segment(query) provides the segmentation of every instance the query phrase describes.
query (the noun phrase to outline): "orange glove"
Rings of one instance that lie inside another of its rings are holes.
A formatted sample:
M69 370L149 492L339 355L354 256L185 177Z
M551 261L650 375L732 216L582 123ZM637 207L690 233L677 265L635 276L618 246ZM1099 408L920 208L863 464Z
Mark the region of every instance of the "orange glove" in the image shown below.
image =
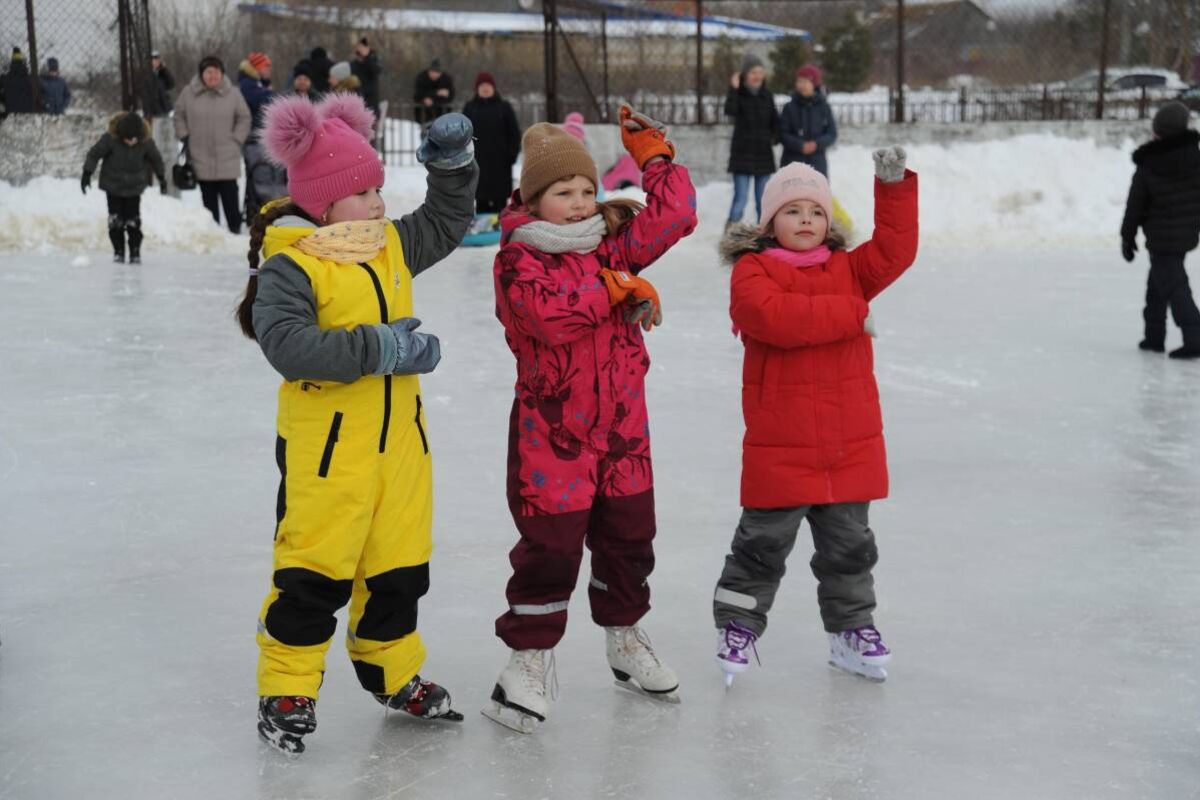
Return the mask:
M666 137L667 129L663 124L633 110L630 106L623 104L619 111L622 144L634 159L640 169L644 169L647 162L656 157L661 156L673 161L676 153L674 145Z
M612 306L625 303L630 306L625 313L626 320L632 323L640 324L647 333L656 325L661 325L663 317L661 303L657 292L651 283L644 279L621 270L602 269L599 274L605 283Z

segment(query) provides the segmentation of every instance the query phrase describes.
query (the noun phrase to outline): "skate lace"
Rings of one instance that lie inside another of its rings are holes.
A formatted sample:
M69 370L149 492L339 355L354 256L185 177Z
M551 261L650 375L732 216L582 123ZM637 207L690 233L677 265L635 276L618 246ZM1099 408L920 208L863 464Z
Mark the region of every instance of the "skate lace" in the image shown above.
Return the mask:
M728 647L743 651L749 648L754 654L757 662L761 667L761 660L757 651L756 644L757 637L753 632L734 622L729 624L725 630L725 639Z
M867 643L873 645L879 644L882 640L881 634L873 625L857 629L853 632L858 638Z
M654 651L648 635L639 627L632 627L633 640L642 647L627 647L634 655L635 659L644 664L647 664L652 667L663 667L663 664ZM626 645L629 644L627 640Z
M559 686L557 679L555 654L553 650L538 650L532 656L522 659L520 670L521 680L526 687L535 690L540 689L541 693L548 696L553 700L558 698Z

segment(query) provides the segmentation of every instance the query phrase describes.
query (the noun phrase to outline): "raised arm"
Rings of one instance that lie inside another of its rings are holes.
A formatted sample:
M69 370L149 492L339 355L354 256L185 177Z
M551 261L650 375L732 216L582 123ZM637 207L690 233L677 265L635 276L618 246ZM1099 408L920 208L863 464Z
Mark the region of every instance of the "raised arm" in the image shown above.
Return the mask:
M908 269L915 260L918 246L918 179L915 173L904 168L905 156L902 148L888 148L876 152L875 212L875 228L871 239L849 253L850 265L862 288L866 300L870 301Z
M756 255L742 257L735 266L732 278L730 314L734 325L745 335L775 347L790 348L828 344L862 335L869 310L866 301L852 295L809 295L786 291L766 273Z
M578 338L602 324L611 313L609 293L599 275L587 276L580 282L559 278L559 271L549 272L542 261L519 244L509 243L502 248L496 257L494 271L498 318L505 327L551 345L563 344Z

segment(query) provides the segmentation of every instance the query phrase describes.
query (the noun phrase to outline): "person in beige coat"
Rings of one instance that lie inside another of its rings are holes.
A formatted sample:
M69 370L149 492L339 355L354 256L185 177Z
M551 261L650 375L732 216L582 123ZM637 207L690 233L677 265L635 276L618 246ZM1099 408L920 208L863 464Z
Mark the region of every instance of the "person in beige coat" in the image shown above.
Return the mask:
M237 179L241 172L242 146L251 130L251 113L241 93L226 77L223 63L216 56L207 56L199 63L199 74L181 91L175 106L174 122L177 135L187 148L189 161L195 170L204 204L219 224L219 205L223 207L228 228L234 233L240 233L241 217Z

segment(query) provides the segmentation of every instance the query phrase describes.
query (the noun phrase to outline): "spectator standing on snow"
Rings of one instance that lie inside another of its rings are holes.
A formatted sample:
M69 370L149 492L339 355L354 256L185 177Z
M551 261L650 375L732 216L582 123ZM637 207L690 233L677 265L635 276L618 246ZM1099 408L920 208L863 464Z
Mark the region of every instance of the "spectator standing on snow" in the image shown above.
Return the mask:
M308 60L312 68L311 78L314 90L321 96L329 90L329 73L333 63L323 47L312 48Z
M291 94L304 96L314 102L321 96L314 87L313 77L314 69L312 63L307 59L301 59L293 68L292 73Z
M353 74L351 64L345 60L333 65L329 71L329 92L335 92L361 94L361 83L358 77Z
M154 80L151 85L149 95L146 100L146 114L148 118L163 117L169 115L173 108L171 93L177 85L174 76L165 64L159 51L152 51L151 58L151 64Z
M513 190L512 169L520 152L521 142L521 131L511 104L502 98L497 90L494 76L487 71L478 73L475 80L475 96L464 105L463 114L471 120L476 135L475 156L480 168L480 177L476 192L476 213L497 213L504 209Z
M174 121L177 137L184 143L199 184L204 205L212 214L215 222L220 222L219 207L223 207L228 228L235 234L240 232L241 226L237 180L241 171L242 156L241 149L251 131L251 113L245 101L226 76L223 64L219 58L210 55L201 60L197 75L181 92L175 110Z
M798 69L795 76L795 90L790 101L783 109L780 122L780 136L783 146L781 166L796 162L804 163L813 167L828 179L827 149L835 143L837 138L837 128L833 113L823 93L819 91L822 83L822 72L816 65L806 64Z
M360 93L369 109L374 113L377 120L380 115L380 76L382 69L378 55L372 50L366 37L362 37L355 47L355 57L350 63L352 73L360 82Z
M110 119L107 130L88 151L81 178L81 191L86 194L96 167L100 164L99 188L106 192L108 212L108 234L114 249L114 263L125 263L127 236L129 263L140 263L140 247L143 237L141 228L140 205L141 195L148 185L148 176L151 172L156 176L163 194L167 192L163 160L152 138L150 126L135 112L116 114Z
M1134 151L1133 160L1137 168L1133 177L1121 231L1123 258L1131 263L1137 250L1136 237L1139 226L1143 231L1150 262L1144 311L1144 338L1139 344L1139 349L1160 353L1165 351L1166 319L1168 307L1183 336L1183 346L1170 352L1170 357L1180 359L1200 358L1200 314L1192 294L1184 264L1186 254L1197 247L1200 236L1200 134L1188 127L1191 112L1179 101L1171 101L1158 110L1152 122L1153 140Z
M428 67L416 76L414 88L414 119L424 127L438 117L450 111L454 95L454 88L452 76L442 70L440 59L435 57Z
M774 155L772 148L778 136L779 119L772 94L765 84L766 73L761 59L748 53L744 58L739 72L731 76L725 104L725 114L733 120L734 128L728 170L733 175L734 193L726 227L741 221L747 201L750 184L753 180L756 206L756 220L761 216L763 191L769 178L776 170Z
M71 100L71 94L66 82L59 72L59 63L57 58L51 57L46 60L45 74L39 76L40 81L42 109L48 114L59 115L64 113Z
M24 56L19 47L13 47L9 68L0 78L0 102L5 108L7 114L26 113L33 113L35 109L32 79Z
M246 59L242 61L239 67L239 89L251 113L251 131L247 140L247 144L257 141L258 132L262 129L264 108L275 98L275 93L270 87L272 63L268 55L260 52L251 52Z

